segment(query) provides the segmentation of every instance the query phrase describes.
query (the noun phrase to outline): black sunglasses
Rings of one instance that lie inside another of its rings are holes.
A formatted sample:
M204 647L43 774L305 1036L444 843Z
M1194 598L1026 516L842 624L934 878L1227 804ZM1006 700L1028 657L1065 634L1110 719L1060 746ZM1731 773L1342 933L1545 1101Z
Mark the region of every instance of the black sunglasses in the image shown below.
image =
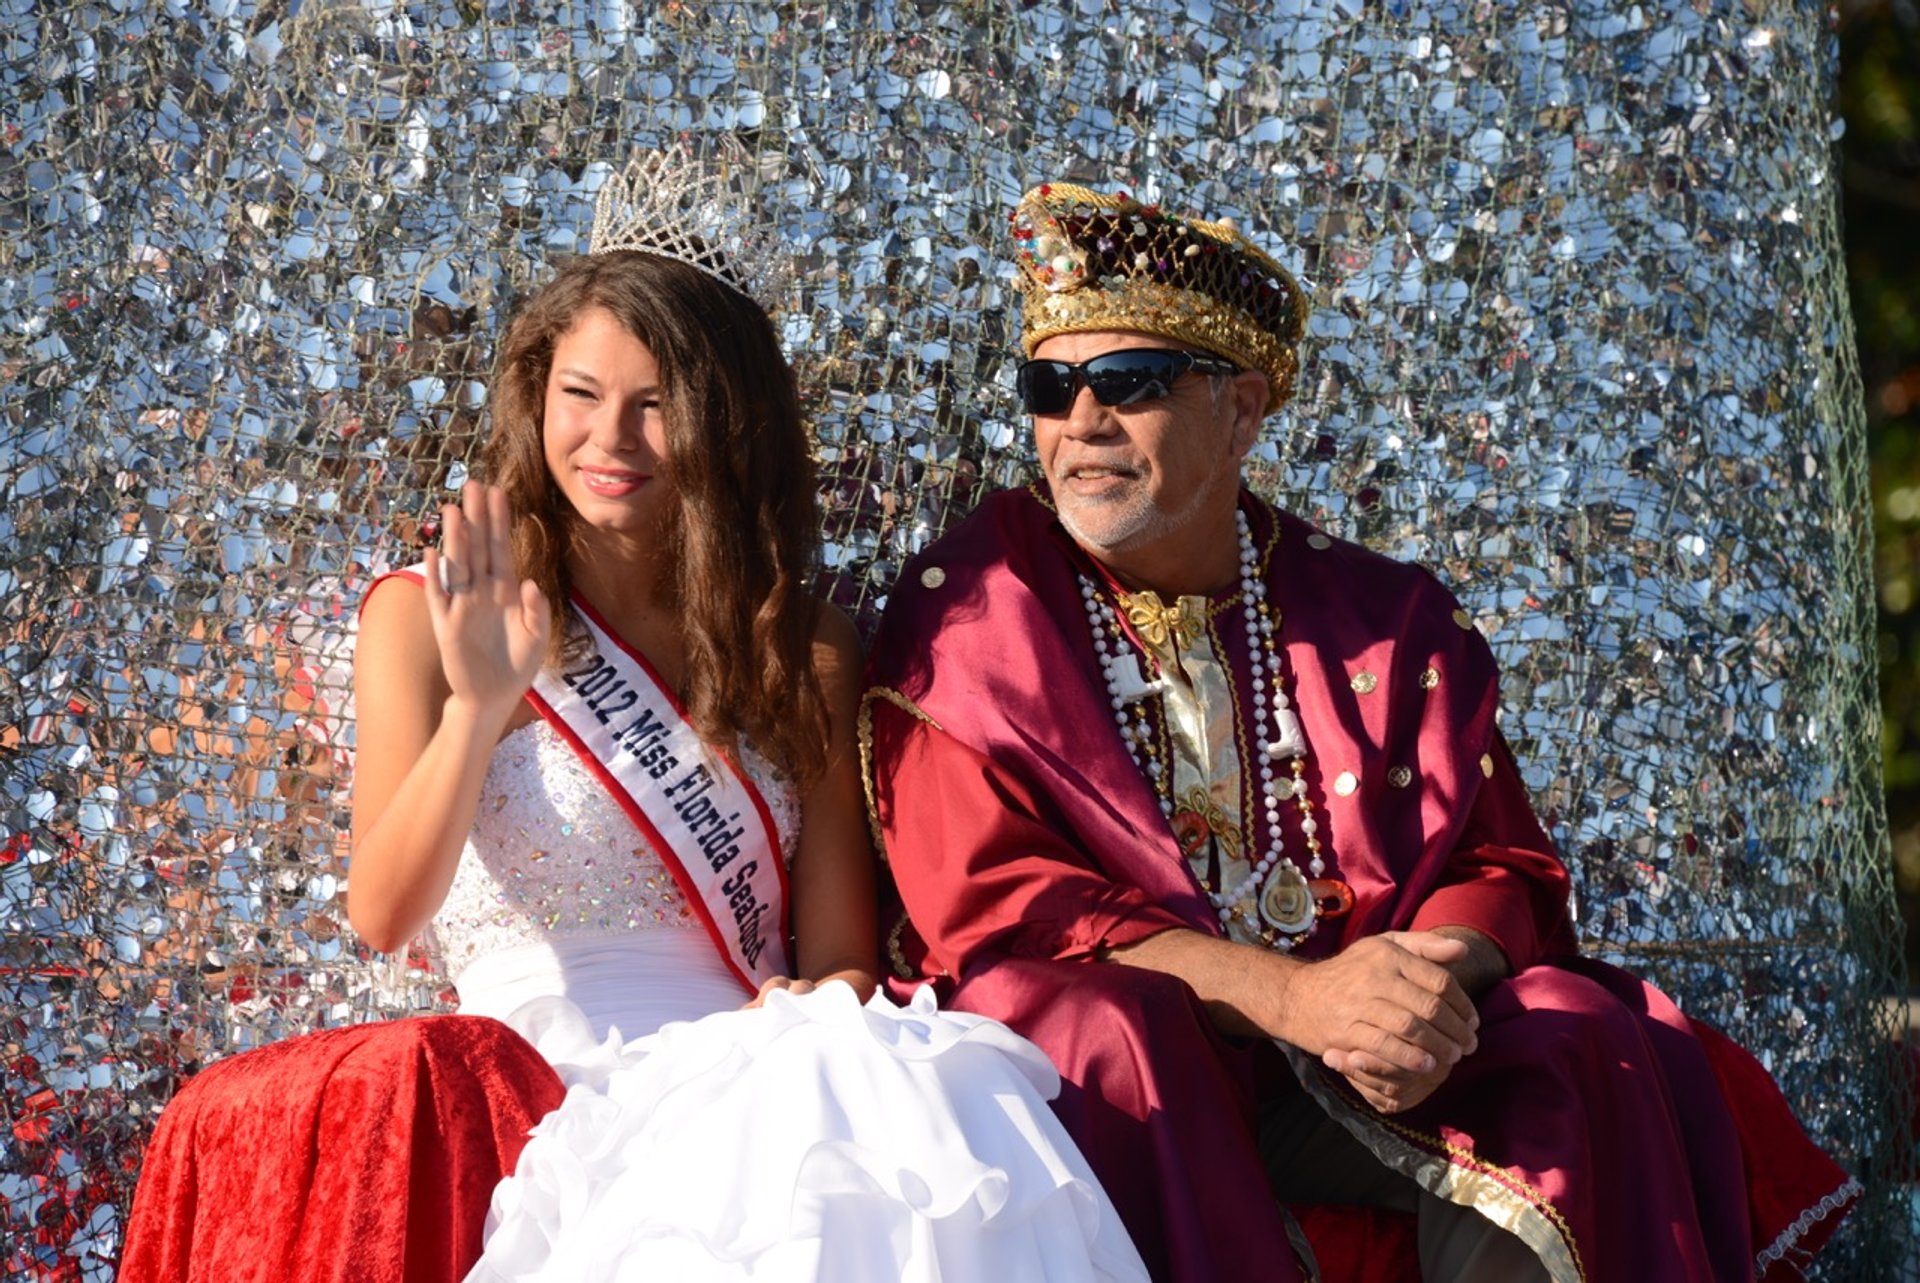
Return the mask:
M1100 404L1111 407L1137 404L1169 395L1176 380L1190 370L1216 375L1238 374L1240 368L1222 359L1184 351L1161 349L1131 349L1105 353L1078 364L1048 360L1028 360L1018 368L1015 387L1028 413L1048 415L1066 412L1083 382Z

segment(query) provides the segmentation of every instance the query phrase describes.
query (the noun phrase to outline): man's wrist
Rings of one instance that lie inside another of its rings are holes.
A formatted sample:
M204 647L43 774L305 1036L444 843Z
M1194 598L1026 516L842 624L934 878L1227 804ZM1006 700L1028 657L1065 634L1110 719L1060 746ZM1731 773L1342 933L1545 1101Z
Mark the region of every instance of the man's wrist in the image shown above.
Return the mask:
M1487 933L1477 928L1463 924L1447 924L1432 928L1434 934L1458 941L1467 946L1467 956L1462 962L1450 968L1461 987L1469 996L1477 1000L1487 989L1513 973L1504 949Z
M1294 958L1184 927L1175 927L1127 944L1102 948L1094 955L1103 961L1165 972L1186 981L1202 1001L1217 1028L1227 1034L1287 1039L1284 1031L1293 1029L1292 979L1305 964Z

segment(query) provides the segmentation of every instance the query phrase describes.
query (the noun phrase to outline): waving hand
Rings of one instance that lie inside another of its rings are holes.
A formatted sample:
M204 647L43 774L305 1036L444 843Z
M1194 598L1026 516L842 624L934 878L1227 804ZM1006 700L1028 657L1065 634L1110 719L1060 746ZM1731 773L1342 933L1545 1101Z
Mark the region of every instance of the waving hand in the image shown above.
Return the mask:
M433 630L452 697L470 704L478 712L505 711L521 698L536 675L547 650L550 631L549 604L534 581L517 579L511 551L509 505L502 489L470 482L464 487L461 504L443 509L443 548L426 553L426 597Z

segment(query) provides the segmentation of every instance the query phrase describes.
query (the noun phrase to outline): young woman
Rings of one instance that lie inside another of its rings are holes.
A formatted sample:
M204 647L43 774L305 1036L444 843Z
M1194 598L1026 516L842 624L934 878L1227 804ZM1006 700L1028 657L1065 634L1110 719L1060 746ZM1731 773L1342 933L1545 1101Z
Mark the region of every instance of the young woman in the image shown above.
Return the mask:
M794 385L767 317L718 262L619 248L569 262L517 315L501 344L483 486L469 483L422 568L382 580L364 603L356 660L358 734L349 917L371 945L395 951L422 932L456 984L463 1014L325 1034L217 1064L168 1108L142 1183L122 1278L287 1277L259 1259L285 1247L295 1278L459 1277L482 1234L422 1225L468 1216L489 1161L514 1172L493 1189L476 1279L1145 1279L1113 1209L1044 1103L1058 1079L1038 1050L991 1021L867 999L874 986L874 891L854 744L859 654L851 625L807 591L818 549L813 477ZM349 1223L314 1212L268 1247L259 1207L243 1221L213 1205L324 1186ZM353 1047L318 1088L294 1049L330 1038ZM236 1183L220 1137L236 1120L266 1164ZM286 1118L299 1143L276 1145L258 1112ZM515 1124L548 1109L514 1164ZM564 1091L526 1065L530 1043ZM462 1122L447 1122L446 1090L463 1096ZM475 1080L477 1060L513 1067Z

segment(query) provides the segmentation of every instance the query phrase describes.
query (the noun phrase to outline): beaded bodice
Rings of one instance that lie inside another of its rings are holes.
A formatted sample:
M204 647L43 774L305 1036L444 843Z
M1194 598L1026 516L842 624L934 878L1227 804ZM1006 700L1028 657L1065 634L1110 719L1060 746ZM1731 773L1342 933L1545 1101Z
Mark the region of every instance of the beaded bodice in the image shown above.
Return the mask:
M449 892L431 927L430 947L444 971L454 978L477 958L505 949L547 942L554 938L664 929L701 929L701 923L658 855L571 748L548 724L537 720L512 732L496 746L482 790L478 812ZM742 766L766 800L786 855L791 858L798 830L799 800L790 786L760 755L746 748Z

